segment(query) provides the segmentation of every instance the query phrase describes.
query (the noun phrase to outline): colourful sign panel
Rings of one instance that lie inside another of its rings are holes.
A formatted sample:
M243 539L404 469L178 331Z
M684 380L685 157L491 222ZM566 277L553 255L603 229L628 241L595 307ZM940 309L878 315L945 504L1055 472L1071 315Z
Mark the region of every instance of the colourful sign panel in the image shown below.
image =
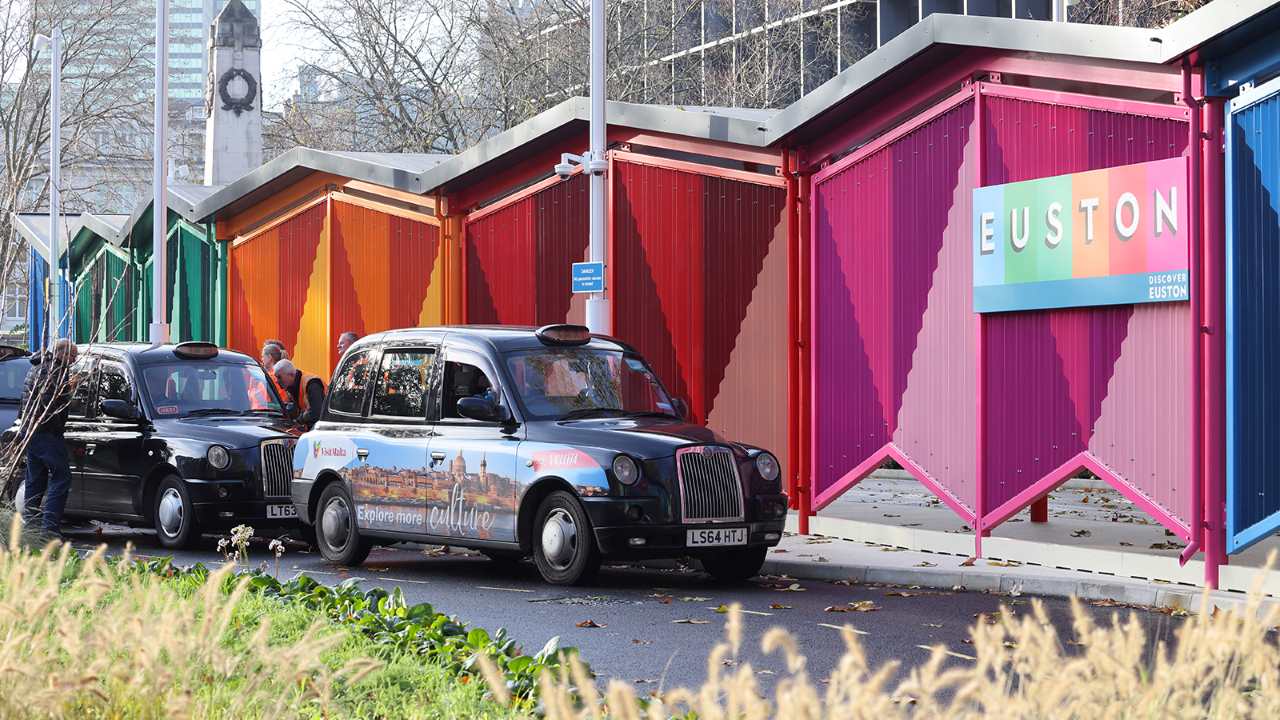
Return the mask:
M1190 234L1187 159L1177 158L974 189L973 193L974 312L980 313L1189 300L1188 241Z

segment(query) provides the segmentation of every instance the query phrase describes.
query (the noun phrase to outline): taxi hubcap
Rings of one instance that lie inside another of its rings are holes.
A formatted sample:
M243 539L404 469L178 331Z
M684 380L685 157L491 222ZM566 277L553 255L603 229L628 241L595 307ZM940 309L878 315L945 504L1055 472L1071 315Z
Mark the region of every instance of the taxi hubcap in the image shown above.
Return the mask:
M163 491L160 501L158 511L161 527L166 534L170 536L177 535L181 530L183 519L183 504L181 496L175 488L167 488Z
M548 515L542 531L542 547L544 556L550 564L558 569L562 569L570 564L575 554L577 541L577 528L571 515L563 509L557 508Z
M349 532L349 510L341 497L335 497L330 500L324 511L321 525L326 542L334 549L340 549L345 546Z

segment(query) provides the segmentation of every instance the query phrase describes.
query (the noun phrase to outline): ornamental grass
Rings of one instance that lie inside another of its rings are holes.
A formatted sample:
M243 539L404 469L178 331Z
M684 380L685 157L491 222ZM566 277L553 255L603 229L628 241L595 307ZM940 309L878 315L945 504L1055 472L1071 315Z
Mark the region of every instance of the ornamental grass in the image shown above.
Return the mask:
M1060 636L1042 603L1032 600L1032 612L1017 617L1005 607L994 624L979 623L970 630L972 661L949 661L947 648L934 647L928 662L901 675L897 662L872 668L855 633L848 627L842 632L846 650L831 675L815 680L795 639L782 628L773 628L757 640L765 653L784 657L787 671L766 696L750 663L732 663L743 642L740 608L734 606L728 615L725 640L711 651L707 660L708 681L700 688L671 689L641 699L629 683L613 680L600 689L577 664L542 676L541 698L550 720L696 718L700 720L812 720L922 718L1054 718L1106 719L1113 718L1280 718L1280 653L1275 636L1280 614L1273 608L1263 613L1257 589L1241 611L1208 611L1207 596L1201 612L1180 625L1173 642L1152 644L1134 615L1114 613L1106 623L1096 623L1077 600L1072 601L1073 621L1068 636Z

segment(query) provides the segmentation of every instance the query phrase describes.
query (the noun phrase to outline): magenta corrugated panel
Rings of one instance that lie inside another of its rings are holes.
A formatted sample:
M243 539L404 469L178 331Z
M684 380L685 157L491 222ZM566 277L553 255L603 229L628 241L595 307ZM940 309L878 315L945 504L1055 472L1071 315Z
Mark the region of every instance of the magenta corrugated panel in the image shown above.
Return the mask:
M850 472L891 441L945 489L971 509L975 502L975 394L969 217L973 173L969 141L974 105L967 101L816 184L814 191L815 313L814 383L815 483L819 493L841 484Z
M1103 464L1174 516L1185 519L1190 508L1190 355L1189 308L1185 303L1040 311L989 315L986 320L987 487L985 509L991 511L1086 448ZM1184 152L1187 127L1183 121L987 96L985 102L986 184L997 184L1168 158Z

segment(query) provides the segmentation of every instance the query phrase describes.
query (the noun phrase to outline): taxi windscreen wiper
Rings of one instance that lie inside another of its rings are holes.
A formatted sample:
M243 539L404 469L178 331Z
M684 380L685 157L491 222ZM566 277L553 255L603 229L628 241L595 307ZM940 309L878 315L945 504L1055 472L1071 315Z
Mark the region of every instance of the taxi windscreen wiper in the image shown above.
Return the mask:
M627 413L620 408L614 408L596 407L594 408L581 408L570 411L561 416L560 420L582 419L602 415L615 416Z
M630 417L659 417L663 418L680 419L674 414L669 412L657 411L630 411L626 414Z
M185 417L193 417L219 415L239 415L239 411L222 408L200 408L185 413Z
M239 412L238 414L243 415L267 414L274 415L278 415L282 416L283 414L282 410L267 408L253 408L255 409L250 409Z

